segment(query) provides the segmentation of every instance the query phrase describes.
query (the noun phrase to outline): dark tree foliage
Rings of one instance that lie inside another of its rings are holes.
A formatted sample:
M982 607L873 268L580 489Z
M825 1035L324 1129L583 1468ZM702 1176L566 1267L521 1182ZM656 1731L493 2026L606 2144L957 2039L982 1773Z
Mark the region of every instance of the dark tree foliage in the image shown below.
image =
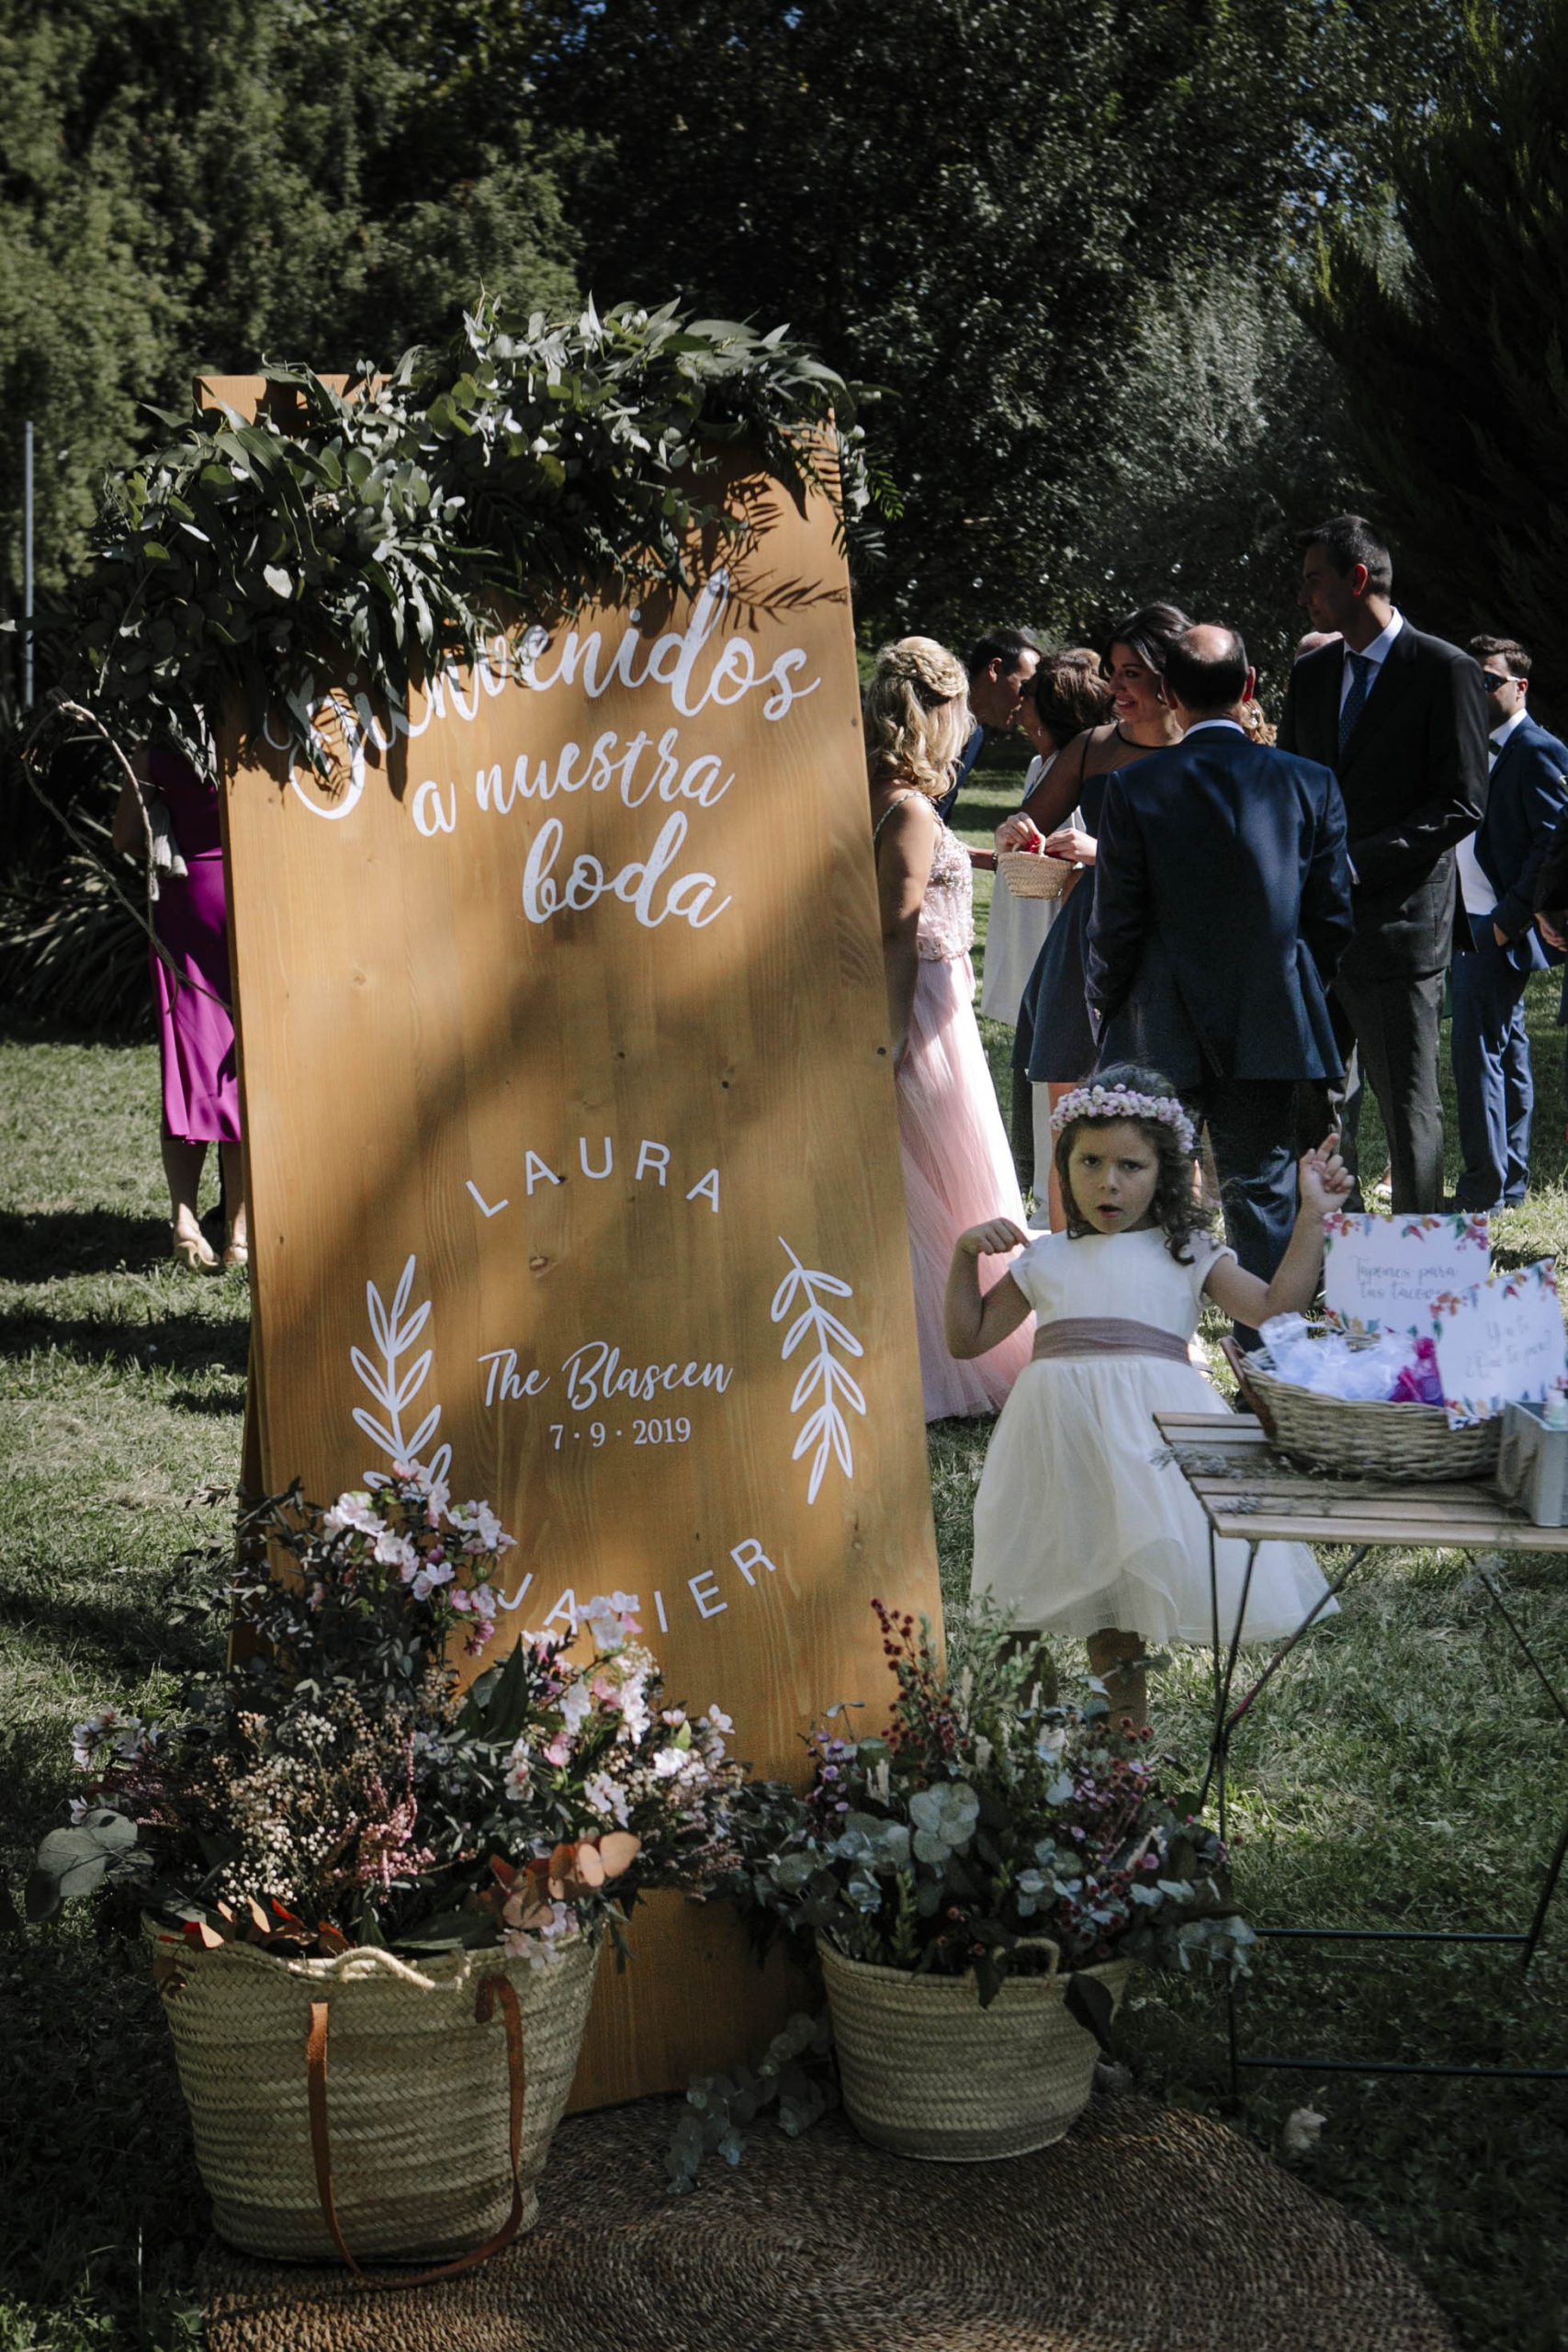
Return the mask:
M497 71L495 28L515 38L514 11L420 0L13 0L0 14L0 543L10 613L19 605L21 423L37 424L38 546L41 574L56 578L92 519L105 467L124 461L145 435L142 403L182 401L196 371L252 372L265 354L337 369L448 332L481 288L518 305L572 300L572 245L551 167L550 142L536 139L526 82L513 58Z
M1393 220L1375 243L1349 221L1327 234L1307 314L1345 372L1367 502L1394 536L1402 589L1422 618L1461 639L1480 628L1521 637L1535 651L1539 692L1568 719L1568 641L1563 628L1568 522L1568 0L1544 0L1521 28L1483 5L1465 8L1463 55L1436 109L1402 137L1393 165Z
M1240 310L1320 207L1356 204L1376 179L1386 127L1440 63L1453 19L1435 0L1390 0L1377 8L1301 0L617 0L611 8L562 8L538 66L541 100L555 122L583 134L567 199L582 239L582 277L603 299L684 297L742 316L766 304L847 374L888 388L867 427L907 502L885 571L861 583L862 615L874 626L919 620L959 634L975 620L1017 615L1067 626L1103 574L1104 507L1127 469L1106 466L1108 432L1146 442L1169 395L1186 397L1150 355L1148 327L1235 271Z

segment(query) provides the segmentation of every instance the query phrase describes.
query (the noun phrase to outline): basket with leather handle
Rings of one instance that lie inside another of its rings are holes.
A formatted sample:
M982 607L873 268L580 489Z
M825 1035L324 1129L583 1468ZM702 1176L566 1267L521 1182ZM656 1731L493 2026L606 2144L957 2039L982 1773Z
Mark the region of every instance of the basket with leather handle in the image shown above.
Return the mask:
M1069 2011L1066 1996L1076 1977L1060 1973L1058 1948L1047 1939L1033 1939L1049 1962L1043 1973L1009 1976L988 2007L982 2007L976 1978L918 1973L852 1961L821 1937L817 1943L831 2014L845 2112L863 2136L897 2154L943 2162L989 2161L1021 2154L1062 2138L1089 2103L1100 2048L1095 2037ZM1134 1963L1115 1961L1075 1973L1100 1985L1112 2010L1122 1995Z
M493 1951L445 1952L412 1962L380 1948L360 1948L330 1960L288 1959L238 1942L202 1952L149 1919L144 1924L217 2232L231 2245L268 2258L304 2261L440 2262L443 2276L487 2258L537 2218L536 2183L570 2089L592 1993L598 1951L584 1939L570 1940L558 1959L537 1970Z

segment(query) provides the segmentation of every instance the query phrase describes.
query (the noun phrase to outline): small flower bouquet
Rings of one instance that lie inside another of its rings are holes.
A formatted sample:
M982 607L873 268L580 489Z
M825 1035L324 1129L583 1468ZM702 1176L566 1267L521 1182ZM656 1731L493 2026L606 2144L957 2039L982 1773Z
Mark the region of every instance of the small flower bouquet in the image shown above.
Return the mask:
M814 1771L804 1799L779 1784L753 1783L739 1793L731 1824L743 1861L736 1890L762 1925L811 1933L826 1985L846 2113L864 2136L898 2154L945 2162L1016 2155L1060 2138L1089 2101L1096 2060L1134 1961L1209 1961L1244 1970L1250 1932L1235 1914L1221 1842L1164 1793L1147 1735L1116 1728L1102 1695L1079 1709L1050 1703L1050 1660L987 1609L953 1628L945 1664L927 1623L875 1605L897 1691L886 1733L852 1741L825 1725L813 1736Z
M522 1635L502 1662L460 1694L453 1651L481 1654L495 1637L498 1562L511 1542L485 1503L454 1507L445 1487L413 1465L322 1510L292 1493L246 1515L235 1588L233 1659L224 1675L194 1684L171 1721L155 1725L109 1711L76 1726L73 1757L87 1783L66 1826L45 1838L28 1890L32 1917L98 1887L130 1887L144 1908L201 1951L236 1940L303 1954L370 1944L416 1951L491 1946L542 1964L571 1936L611 1928L641 1889L656 1883L702 1894L730 1860L724 1824L741 1770L725 1752L731 1724L715 1707L697 1720L667 1704L626 1594L593 1600L580 1613L592 1654L577 1657L572 1632Z
M1179 1811L1162 1789L1150 1733L1119 1730L1102 1696L1091 1695L1082 1709L1043 1702L1053 1679L1048 1656L1010 1636L1005 1620L987 1608L953 1626L944 1665L928 1621L893 1614L874 1602L897 1692L886 1732L853 1741L823 1725L813 1736L814 1774L804 1799L778 1784L752 1783L739 1794L733 1827L746 1860L738 1890L750 1908L794 1929L810 1931L852 1960L918 1974L975 1977L981 2006L989 2005L1010 1974L1033 1973L1047 1939L1068 1973L1125 1959L1189 1966L1194 1955L1242 1971L1252 1935L1235 1912L1223 1845L1207 1826Z

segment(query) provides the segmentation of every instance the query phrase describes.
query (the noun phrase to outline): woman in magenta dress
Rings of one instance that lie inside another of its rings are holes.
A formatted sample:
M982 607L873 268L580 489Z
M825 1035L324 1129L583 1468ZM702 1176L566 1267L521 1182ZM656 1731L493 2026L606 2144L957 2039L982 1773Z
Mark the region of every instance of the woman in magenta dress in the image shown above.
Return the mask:
M173 871L159 864L155 926L162 953L151 956L159 1025L163 1101L163 1160L170 1193L175 1261L194 1272L214 1268L220 1263L200 1228L197 1213L199 1185L209 1144L218 1145L230 1227L222 1265L243 1268L248 1261L243 1161L241 1148L235 1041L231 1012L226 896L218 797L181 752L157 746L137 756L138 784L124 786L114 822L114 845L124 852L147 847L149 823L172 833Z
M864 702L876 865L925 1419L989 1414L998 1410L1030 1355L1025 1334L1017 1330L983 1356L959 1363L949 1354L943 1334L943 1298L952 1250L959 1234L986 1216L992 1193L1021 1226L1025 1213L973 1007L971 864L967 853L935 812L969 730L966 672L950 652L929 638L908 638L882 650Z

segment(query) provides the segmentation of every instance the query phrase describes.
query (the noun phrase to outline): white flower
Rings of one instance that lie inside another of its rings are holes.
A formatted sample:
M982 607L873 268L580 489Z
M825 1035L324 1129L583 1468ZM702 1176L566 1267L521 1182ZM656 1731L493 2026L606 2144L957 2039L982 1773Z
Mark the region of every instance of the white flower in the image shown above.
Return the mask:
M412 1578L412 1592L414 1600L422 1601L427 1600L434 1589L453 1579L454 1570L449 1563L444 1561L422 1566Z
M494 1552L509 1547L513 1540L505 1535L499 1520L487 1502L471 1500L449 1513L451 1524L469 1539L468 1548L474 1551Z
M383 1522L370 1508L368 1494L364 1490L344 1492L324 1515L324 1527L333 1533L351 1529L378 1538L383 1532Z
M420 1566L420 1557L413 1544L407 1539L378 1525L373 1556L378 1563L398 1568L406 1577Z
M73 1725L73 1758L78 1768L88 1769L97 1761L97 1748L104 1740L112 1737L117 1755L127 1760L135 1754L139 1739L144 1728L140 1719L110 1707Z
M618 1826L626 1827L628 1817L628 1809L625 1792L605 1772L600 1771L590 1775L584 1783L583 1793L585 1801L592 1811L602 1819L613 1819Z
M646 1671L639 1670L637 1674L626 1678L621 1683L619 1697L622 1721L617 1736L623 1744L637 1745L645 1737L650 1726L651 1717L646 1700Z
M1306 2156L1314 2153L1326 2120L1325 2115L1310 2108L1299 2108L1290 2112L1281 2130L1280 2143L1283 2154L1295 2156Z
M651 1760L653 1772L657 1779L665 1780L678 1777L686 1767L691 1751L682 1751L671 1746L656 1751Z
M519 1739L509 1753L505 1773L505 1787L507 1795L515 1801L523 1801L529 1794L531 1784L530 1750L526 1740Z
M574 1734L578 1732L593 1709L593 1699L586 1682L580 1678L569 1684L559 1702L559 1711L564 1725Z
M710 1704L705 1719L716 1733L725 1737L732 1736L735 1728L733 1721L716 1704Z

